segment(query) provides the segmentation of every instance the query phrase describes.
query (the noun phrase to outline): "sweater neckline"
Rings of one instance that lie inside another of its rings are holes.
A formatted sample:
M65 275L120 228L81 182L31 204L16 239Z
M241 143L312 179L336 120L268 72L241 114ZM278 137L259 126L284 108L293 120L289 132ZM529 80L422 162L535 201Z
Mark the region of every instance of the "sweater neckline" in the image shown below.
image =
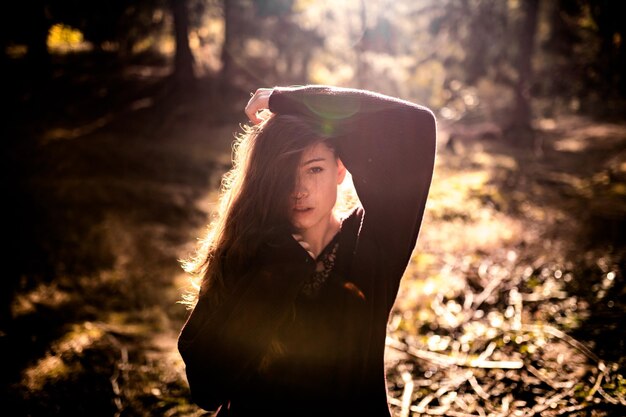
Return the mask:
M300 235L296 234L292 234L291 236L306 253L311 261L316 262L323 260L324 256L331 250L335 243L337 243L342 231L345 218L341 217L339 220L339 228L330 240L324 247L320 252L317 257L308 249L309 244L304 241Z

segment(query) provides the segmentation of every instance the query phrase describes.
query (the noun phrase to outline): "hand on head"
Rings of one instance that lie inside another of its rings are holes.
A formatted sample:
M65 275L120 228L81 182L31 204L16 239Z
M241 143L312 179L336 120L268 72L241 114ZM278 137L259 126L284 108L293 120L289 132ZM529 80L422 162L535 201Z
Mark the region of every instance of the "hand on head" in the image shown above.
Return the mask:
M261 115L257 114L265 111L269 111L269 98L273 90L272 88L258 88L248 102L245 108L245 112L249 119L255 124L260 123L265 118Z

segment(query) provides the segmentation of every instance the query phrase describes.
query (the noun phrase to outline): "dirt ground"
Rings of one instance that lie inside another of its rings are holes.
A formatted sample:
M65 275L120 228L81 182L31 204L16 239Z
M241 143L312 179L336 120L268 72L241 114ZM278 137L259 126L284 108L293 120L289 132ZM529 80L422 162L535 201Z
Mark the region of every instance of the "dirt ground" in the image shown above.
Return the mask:
M11 226L9 278L2 290L15 295L7 304L11 319L0 327L0 348L9 360L0 382L13 415L199 416L204 413L191 403L175 341L187 311L178 301L190 284L178 262L191 254L215 204L220 177L229 166L232 137L246 120L242 110L248 93L242 92L222 101L213 83L203 81L189 94L175 94L166 87L159 67L138 65L124 68L105 68L97 77L61 75L41 91L15 86L15 102L9 115L8 181ZM461 137L454 151L445 147L449 131L442 125L436 170L419 243L406 273L389 327L388 353L390 400L396 415L506 416L557 415L626 416L625 311L626 125L571 115L536 121L534 146L524 146L525 136Z

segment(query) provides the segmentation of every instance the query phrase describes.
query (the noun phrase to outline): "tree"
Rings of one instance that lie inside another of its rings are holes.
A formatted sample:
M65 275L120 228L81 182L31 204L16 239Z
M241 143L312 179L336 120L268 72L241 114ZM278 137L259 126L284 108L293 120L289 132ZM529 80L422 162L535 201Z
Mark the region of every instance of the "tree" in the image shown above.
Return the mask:
M189 43L189 27L188 4L188 0L170 0L170 6L172 11L174 24L174 31L176 48L174 62L173 78L178 83L183 85L191 82L194 78L194 58Z
M517 80L515 87L515 98L513 116L511 125L511 129L518 131L530 132L531 128L531 121L532 117L531 104L532 62L533 56L539 4L539 0L526 0L521 2L522 8L522 15L520 19L518 42L517 67L518 71Z
M28 75L35 78L46 78L50 70L50 57L47 47L47 39L49 30L53 22L50 12L48 3L44 0L38 0L31 2L10 2L3 6L3 12L0 16L0 45L2 49L3 61L6 57L6 47L14 45L22 45L26 46L25 64Z
M244 3L244 0L222 0L222 4L224 23L224 39L221 52L221 61L222 65L220 75L221 83L222 87L227 88L231 84L234 77L235 65L239 59L237 54L241 53L243 46L244 33L249 26L253 24L252 20L246 12L250 8L250 4Z
M597 62L601 64L599 71L605 88L604 95L614 95L613 92L617 91L624 99L626 97L626 24L624 21L624 16L626 12L626 6L623 2L619 2L604 0L588 0L590 13L597 26L597 30L600 40L600 45Z
M362 33L355 47L356 62L355 67L355 77L357 82L357 86L361 88L365 88L367 81L367 67L364 56L364 53L366 49L365 43L367 30L367 16L365 0L360 0L359 5L359 22L360 26L358 29Z

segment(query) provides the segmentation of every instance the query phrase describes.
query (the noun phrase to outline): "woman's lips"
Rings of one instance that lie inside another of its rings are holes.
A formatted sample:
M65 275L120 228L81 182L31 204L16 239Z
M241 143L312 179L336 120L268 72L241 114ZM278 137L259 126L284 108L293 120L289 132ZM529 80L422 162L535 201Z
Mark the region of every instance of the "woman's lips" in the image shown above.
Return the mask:
M300 213L303 213L311 210L314 208L308 207L295 207L294 206L293 211Z

